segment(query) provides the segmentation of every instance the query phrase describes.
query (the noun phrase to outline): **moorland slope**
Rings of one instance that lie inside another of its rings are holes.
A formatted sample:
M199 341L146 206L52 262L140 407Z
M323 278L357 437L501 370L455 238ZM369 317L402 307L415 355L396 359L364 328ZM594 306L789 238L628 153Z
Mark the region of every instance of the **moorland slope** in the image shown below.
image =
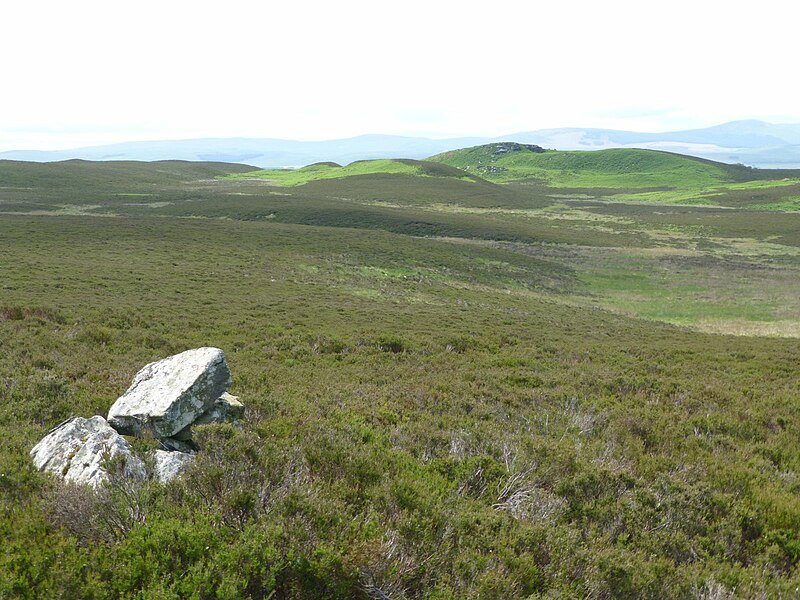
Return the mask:
M278 175L236 165L178 163L55 163L35 166L0 161L0 475L0 597L437 598L595 597L628 598L790 597L800 584L800 474L798 387L800 316L800 215L790 208L753 208L742 194L784 187L740 188L719 176L718 207L614 200L645 192L618 169L579 174L567 188L543 181L499 184L448 165L402 161L341 167L332 164ZM143 364L201 345L223 348L235 377L231 389L249 408L245 427L211 426L194 434L202 450L182 480L136 488L113 486L98 498L36 472L27 453L49 429L71 415L103 414ZM619 187L580 187L601 177Z

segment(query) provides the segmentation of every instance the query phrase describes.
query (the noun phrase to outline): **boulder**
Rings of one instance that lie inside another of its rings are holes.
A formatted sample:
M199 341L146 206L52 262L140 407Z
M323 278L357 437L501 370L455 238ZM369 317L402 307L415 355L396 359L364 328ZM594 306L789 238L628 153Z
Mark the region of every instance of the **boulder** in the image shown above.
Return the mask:
M95 416L89 419L78 417L66 421L53 429L31 450L30 454L37 469L52 473L74 483L91 485L96 488L108 481L108 473L105 467L105 458L123 460L122 472L128 477L145 478L145 470L143 462L134 455L129 444L119 433L112 428L102 416Z
M180 477L186 469L194 461L194 454L176 451L155 450L153 455L155 471L161 483L166 483L177 477Z
M130 388L112 405L108 415L108 423L122 434L137 435L149 429L158 438L172 437L195 421L198 417L210 409L231 384L231 377L222 349L205 347L187 351L147 365L136 375Z

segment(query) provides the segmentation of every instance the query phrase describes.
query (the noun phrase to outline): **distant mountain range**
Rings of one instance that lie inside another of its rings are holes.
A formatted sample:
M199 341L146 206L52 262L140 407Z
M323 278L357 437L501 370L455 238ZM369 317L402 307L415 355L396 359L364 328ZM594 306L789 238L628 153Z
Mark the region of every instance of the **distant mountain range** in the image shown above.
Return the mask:
M702 129L660 133L645 133L605 129L560 128L516 133L496 138L470 137L443 139L381 135L366 135L345 139L322 141L299 141L265 138L219 138L132 142L55 151L20 151L0 152L0 159L6 159L42 162L75 159L98 160L180 160L233 162L268 168L297 167L321 161L333 161L344 165L356 160L383 158L406 158L419 159L450 150L500 141L515 141L560 150L589 150L624 147L657 149L730 163L739 163L762 168L800 168L800 124L774 124L753 120L743 120Z

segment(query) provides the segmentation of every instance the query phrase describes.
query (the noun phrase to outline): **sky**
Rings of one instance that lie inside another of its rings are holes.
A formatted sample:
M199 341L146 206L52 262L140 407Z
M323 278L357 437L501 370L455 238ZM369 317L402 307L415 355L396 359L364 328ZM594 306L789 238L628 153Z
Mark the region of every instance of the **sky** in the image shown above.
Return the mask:
M338 0L281 2L178 0L28 0L0 5L0 149L60 149L122 141L208 137L265 137L310 140L332 139L371 133L449 137L469 135L494 136L553 127L603 127L641 131L665 131L709 126L736 119L759 119L775 123L800 122L796 35L800 4L789 1L730 2L699 0L656 3L623 0L493 1L407 0L396 2Z

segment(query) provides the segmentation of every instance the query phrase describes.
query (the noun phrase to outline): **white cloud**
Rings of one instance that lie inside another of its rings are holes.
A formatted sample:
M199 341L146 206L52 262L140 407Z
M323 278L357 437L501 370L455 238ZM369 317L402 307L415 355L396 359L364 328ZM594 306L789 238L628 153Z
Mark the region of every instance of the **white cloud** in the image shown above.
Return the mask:
M0 8L0 48L3 88L0 98L0 150L17 146L26 139L42 148L117 140L233 135L318 139L367 133L499 134L555 126L607 126L658 130L708 125L737 118L768 118L778 115L800 122L794 71L794 29L800 10L792 4L769 0L745 8L731 2L679 0L661 5L628 1L546 3L502 0L491 3L411 0L401 3L347 1L274 3L234 0L224 3L142 0L134 2L27 0Z

